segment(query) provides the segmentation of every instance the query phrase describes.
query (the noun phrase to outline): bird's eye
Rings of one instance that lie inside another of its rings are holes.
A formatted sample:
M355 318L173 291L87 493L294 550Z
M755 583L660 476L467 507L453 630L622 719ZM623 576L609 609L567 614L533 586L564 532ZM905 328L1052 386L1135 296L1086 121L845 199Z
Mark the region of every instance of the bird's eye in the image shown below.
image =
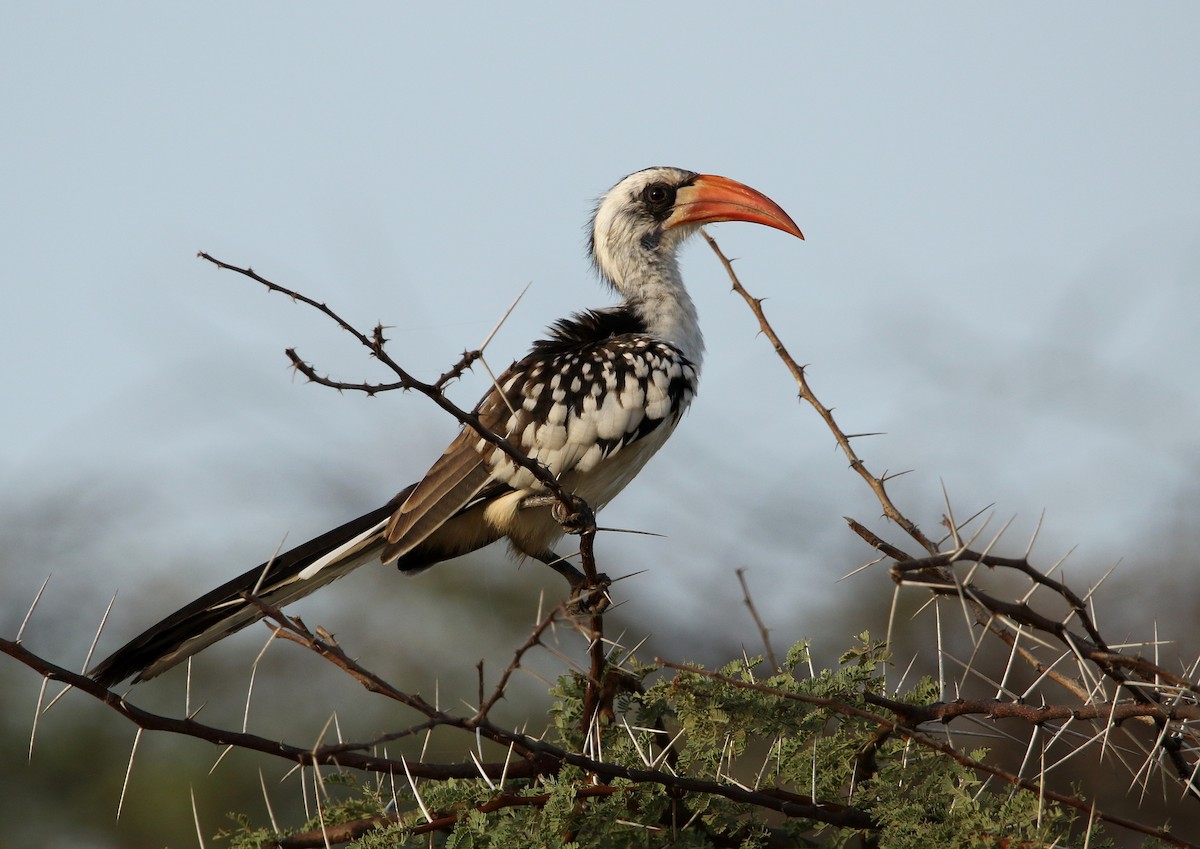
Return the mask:
M675 187L665 183L652 183L645 188L642 193L642 198L650 211L656 214L664 212L670 208L675 200Z

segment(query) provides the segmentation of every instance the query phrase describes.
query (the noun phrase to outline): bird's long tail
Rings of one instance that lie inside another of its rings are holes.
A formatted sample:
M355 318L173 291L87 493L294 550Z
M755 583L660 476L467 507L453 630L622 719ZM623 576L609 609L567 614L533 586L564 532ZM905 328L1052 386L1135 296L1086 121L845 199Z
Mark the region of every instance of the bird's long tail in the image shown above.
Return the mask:
M150 627L96 666L89 675L108 688L135 674L134 681L149 680L212 644L262 618L261 608L243 597L247 593L277 608L302 598L378 556L384 544L383 535L391 514L412 490L411 486L381 507L309 541L225 583Z

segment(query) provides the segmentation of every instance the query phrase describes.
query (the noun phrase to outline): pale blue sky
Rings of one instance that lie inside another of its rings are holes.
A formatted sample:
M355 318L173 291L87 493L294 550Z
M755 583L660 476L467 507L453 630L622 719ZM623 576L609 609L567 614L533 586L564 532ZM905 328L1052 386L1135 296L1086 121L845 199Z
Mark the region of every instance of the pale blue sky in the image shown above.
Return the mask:
M1200 310L1200 61L1195 4L910 4L837 10L813 4L712 5L662 2L553 7L245 4L8 4L0 15L4 401L0 497L24 511L68 490L102 513L109 547L7 569L11 592L30 594L46 571L88 573L104 593L170 571L171 546L212 551L211 571L166 595L168 605L264 558L286 531L293 542L375 504L423 471L455 428L420 397L346 397L290 379L281 350L292 344L322 369L350 379L381 374L328 322L194 258L200 248L328 301L355 322L391 324L395 357L431 377L484 336L522 287L533 285L489 352L501 368L558 315L608 301L584 264L584 227L594 198L627 172L658 163L723 174L760 188L788 210L809 237L803 244L766 229L728 223L713 230L799 360L849 431L886 431L859 446L873 469L915 469L893 487L900 506L930 527L940 514L942 481L962 514L994 502L1001 521L1017 513L1014 547L1046 509L1045 561L1079 542L1078 568L1098 572L1120 557L1135 565L1149 538L1196 511L1200 400L1195 322ZM879 511L793 388L702 242L687 253L685 268L710 348L699 401L667 449L605 516L605 524L659 530L672 540L622 536L609 543L622 562L656 564L631 593L633 616L651 615L655 593L678 593L682 610L704 611L706 593L736 594L733 567L752 565L762 586L786 586L802 574L804 594L774 593L761 604L789 638L802 635L804 606L849 591L887 593L886 581L834 585L847 563L840 516L874 520ZM302 484L309 468L341 479L341 501L325 503ZM487 381L480 371L453 395L469 405ZM145 624L146 615L126 610L121 628Z

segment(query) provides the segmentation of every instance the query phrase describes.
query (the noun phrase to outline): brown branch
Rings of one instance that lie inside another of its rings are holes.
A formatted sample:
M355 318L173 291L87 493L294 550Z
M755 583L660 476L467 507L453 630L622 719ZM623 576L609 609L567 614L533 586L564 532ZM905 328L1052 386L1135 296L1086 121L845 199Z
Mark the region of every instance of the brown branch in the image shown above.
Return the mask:
M758 321L761 330L771 343L777 355L788 369L797 383L800 397L815 409L832 433L841 449L849 461L851 467L870 487L881 504L884 515L900 527L923 548L932 554L937 552L937 546L910 520L895 506L886 490L884 480L870 472L852 447L851 440L842 430L833 417L832 410L824 406L812 391L805 374L805 367L799 365L790 354L768 320L762 308L762 300L751 296L743 286L733 269L731 261L723 253L713 238L702 230L705 239L724 267L732 283L733 291L740 295L750 308Z
M936 594L959 595L966 591L972 599L994 613L1001 614L1016 622L1056 636L1066 645L1097 665L1119 684L1127 685L1130 679L1118 670L1129 669L1140 674L1142 681L1158 679L1180 689L1200 694L1200 686L1140 657L1131 657L1110 649L1094 624L1083 600L1066 585L1045 575L1030 564L1026 558L1011 558L962 549L917 559L910 558L892 565L893 580L903 584L906 574L959 563L977 563L994 568L1010 568L1025 574L1036 584L1047 587L1070 605L1073 615L1085 628L1087 636L1071 632L1062 619L1053 619L1037 611L1024 601L1014 602L999 599L974 586L965 588L953 581L941 584L922 579L921 584ZM1147 701L1152 700L1144 687L1130 687L1136 698Z
M869 545L887 557L900 562L905 562L912 559L908 554L885 541L865 526L850 517L844 517L852 531L861 538Z
M1047 588L1068 602L1075 616L1083 626L1093 643L1102 650L1108 649L1106 643L1093 622L1085 602L1065 584L1050 577L1032 566L1026 558L1003 557L987 553L978 553L966 548L952 550L917 559L908 559L893 568L893 575L901 575L906 572L948 566L958 562L974 562L993 568L1005 568L1021 572L1037 584Z
M1034 725L1046 722L1073 720L1098 720L1118 725L1132 718L1156 718L1166 722L1183 722L1200 720L1200 704L1184 704L1167 706L1129 701L1116 704L1105 702L1095 702L1079 707L1046 704L1036 705L993 699L968 699L927 704L912 704L864 692L862 696L867 703L884 708L897 716L903 725L914 728L922 724L933 722L946 723L957 717L974 715L994 719L1016 718Z
M258 752L307 766L324 765L357 769L362 771L404 774L406 763L387 758L342 751L340 747L305 749L249 733L228 730L187 719L180 719L157 714L138 707L84 675L67 670L29 651L17 642L0 638L0 651L39 673L47 680L61 682L100 701L144 730L159 731L200 739L218 745ZM479 777L480 769L473 764L429 764L408 762L407 767L414 776L439 780ZM525 778L547 773L532 763L516 762L512 763L486 763L480 768L492 778L508 777ZM444 724L454 724L455 718L450 716Z
M493 432L482 423L476 413L461 409L447 398L442 390L446 382L466 369L468 360L476 359L469 351L460 361L434 383L426 383L412 376L387 353L381 326L377 326L372 336L364 333L324 303L270 281L248 267L243 268L227 263L201 251L197 255L221 269L236 272L265 286L269 291L279 293L315 309L330 318L342 329L349 333L377 359L398 377L399 381L393 384L344 383L321 376L292 349L287 350L288 358L306 378L335 389L364 391L372 394L394 388L413 390L427 397L463 425L470 427L483 439L500 450L515 463L532 474L559 502L569 516L578 515L580 498L566 491L545 465L530 458L507 439Z
M1141 658L1128 656L1109 648L1096 629L1082 600L1065 585L1042 574L1022 558L1007 558L962 550L894 564L891 571L895 581L902 583L906 574L961 562L1016 569L1030 577L1036 585L1048 587L1071 606L1073 616L1084 624L1089 636L1073 632L1062 619L1053 619L1032 608L1027 602L1001 599L973 585L963 585L954 580L921 578L921 585L937 595L964 597L996 616L1053 636L1081 660L1089 660L1109 679L1129 694L1136 703L1155 708L1142 714L1156 725L1157 745L1166 756L1187 793L1194 798L1200 798L1200 785L1197 781L1196 739L1194 734L1184 734L1182 728L1171 729L1173 707L1164 709L1163 704L1174 700L1175 696L1163 697L1164 683L1185 692L1200 693L1200 686ZM1015 639L992 618L986 626L1012 647ZM1067 683L1068 688L1090 701L1088 688ZM1183 745L1184 739L1190 739L1193 745ZM1023 652L1022 657L1030 659L1029 653Z
M751 615L760 633L760 637L763 643L766 658L773 672L779 671L779 666L770 641L769 630L761 618L752 599L745 576L746 567L740 567L735 571L743 592L743 600Z
M476 721L487 718L488 714L497 702L503 698L510 678L520 666L525 654L537 646L541 645L542 636L564 613L564 605L559 605L550 611L535 627L523 644L515 650L513 658L502 673L490 696L485 700L481 699L479 706L474 717Z
M567 751L544 741L495 726L490 721L450 716L431 707L418 696L404 693L400 701L414 706L422 704L439 719L439 724L475 732L498 744L528 753L525 761L507 763L431 764L363 755L342 750L304 749L242 732L225 730L186 719L166 717L141 709L81 674L62 668L28 651L18 642L0 638L0 651L40 673L45 679L62 682L100 701L145 730L156 730L202 739L212 743L254 751L304 765L327 765L402 776L407 772L414 776L439 780L479 777L481 771L492 778L524 779L556 775L563 766L570 765L606 781L622 779L637 783L654 783L678 793L694 793L717 796L794 817L846 828L863 829L876 827L873 819L860 809L832 803L815 802L781 790L751 790L735 785L677 775L666 771L628 767ZM338 649L312 637L300 637L305 630L301 624L299 634L289 628L281 636L301 642L341 668L353 673L370 690L396 697L399 692L389 685L377 686L378 676L365 671Z

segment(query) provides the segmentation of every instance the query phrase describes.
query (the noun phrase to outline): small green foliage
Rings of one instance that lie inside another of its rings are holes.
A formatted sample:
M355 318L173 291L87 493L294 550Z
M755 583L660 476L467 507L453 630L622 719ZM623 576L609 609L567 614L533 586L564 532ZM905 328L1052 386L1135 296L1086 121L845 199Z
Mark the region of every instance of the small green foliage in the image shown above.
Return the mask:
M625 663L641 690L622 690L615 703L616 718L601 733L602 760L614 770L601 776L568 764L535 780L508 780L503 788L492 788L482 778L419 782L424 807L452 824L434 835L413 832L427 823L410 792L401 793L399 818L354 842L359 849L443 846L447 849L707 849L711 847L852 846L867 841L883 849L923 849L930 846L1083 846L1081 834L1071 834L1074 812L987 778L954 758L916 743L871 718L881 714L862 695L886 693L881 671L892 661L886 645L863 632L835 668L810 671L808 645L800 642L788 652L785 666L771 676L760 658L732 662L712 675L698 668L673 674ZM542 740L569 753L589 752L583 729L585 682L580 676L563 676L551 690L550 726ZM386 802L371 788L335 772L324 779L353 791L347 798L327 803L321 813L326 824L382 815ZM853 827L776 811L780 798L806 805L815 799L823 811L852 811L857 818ZM230 849L258 849L273 837L238 815L238 828L221 833ZM671 784L676 777L761 793L748 800ZM924 678L905 693L887 695L918 705L938 699L937 683ZM1088 847L1107 846L1094 828ZM980 749L967 757L983 761L988 753ZM297 831L320 827L311 821Z
M276 837L269 828L254 828L250 823L248 815L237 813L229 813L229 819L236 824L236 828L223 829L215 835L216 839L227 839L230 849L259 849L269 843Z
M809 641L801 641L792 646L787 653L785 660L785 667L801 675L806 673L811 662L810 647Z

